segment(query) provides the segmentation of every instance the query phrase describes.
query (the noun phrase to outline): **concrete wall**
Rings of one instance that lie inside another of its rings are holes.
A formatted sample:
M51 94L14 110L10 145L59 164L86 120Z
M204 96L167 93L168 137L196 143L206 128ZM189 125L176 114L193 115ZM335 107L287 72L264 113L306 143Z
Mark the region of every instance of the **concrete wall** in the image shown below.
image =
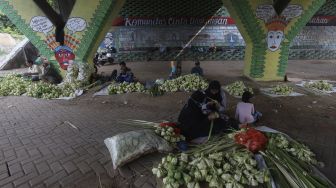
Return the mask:
M231 47L236 46L245 46L245 43L236 26L209 26L204 28L202 31L200 27L181 26L175 27L155 27L151 28L137 27L119 27L106 36L105 40L101 47L110 43L110 40L118 49L125 50L136 50L137 48L156 47L162 45L170 47L179 47L191 40L192 37L196 35L197 32L201 30L197 37L191 42L191 46L211 46L211 45ZM291 44L291 48L296 49L336 49L336 26L306 26L294 39Z
M320 49L324 50L325 49L332 50L336 50L336 26L307 26L303 28L303 30L293 39L291 47L294 49Z
M154 47L158 48L159 46L175 47L175 50L178 50L188 42L201 28L196 26L189 26L163 26L146 28L144 27L133 27L121 26L117 27L107 35L100 47L104 47L110 43L118 49L120 59L134 60L143 60L148 56L152 56L152 59L160 60L160 58L169 60L173 55L171 57L161 56L158 54L149 53L150 49ZM305 26L301 32L296 36L292 42L289 57L291 59L336 59L336 26ZM244 48L245 44L243 39L236 26L231 25L229 26L209 26L204 28L195 39L191 41L191 46L202 47L207 48L215 44L217 47L221 47L235 49L235 54L229 55L220 55L221 52L206 55L204 54L188 53L184 58L188 59L201 58L219 60L242 60L244 57ZM128 57L130 53L139 53L130 57ZM144 53L147 53L147 56Z

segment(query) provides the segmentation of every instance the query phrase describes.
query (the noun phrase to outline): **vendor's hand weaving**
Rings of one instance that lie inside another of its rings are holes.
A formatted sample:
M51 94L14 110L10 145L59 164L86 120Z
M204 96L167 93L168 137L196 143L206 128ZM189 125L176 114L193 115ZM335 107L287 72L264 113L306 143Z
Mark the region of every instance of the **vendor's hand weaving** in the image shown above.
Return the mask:
M209 120L214 120L220 117L218 113L217 112L213 112L209 114L208 117Z

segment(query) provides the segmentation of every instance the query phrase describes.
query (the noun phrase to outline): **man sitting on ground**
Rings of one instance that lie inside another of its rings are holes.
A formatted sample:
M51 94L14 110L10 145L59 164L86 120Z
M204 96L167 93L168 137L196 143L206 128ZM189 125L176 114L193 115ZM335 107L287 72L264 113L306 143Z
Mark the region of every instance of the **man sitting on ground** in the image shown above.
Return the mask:
M42 81L47 82L51 84L57 84L61 83L62 79L62 77L61 77L56 69L53 64L51 64L48 60L44 59L43 60L42 68L42 72L41 77L40 75Z
M40 80L40 76L42 72L41 68L38 65L34 64L34 62L30 60L29 59L26 63L26 64L28 67L28 71L22 75L25 77L31 78L32 81L38 81Z
M131 70L131 69L127 67L125 62L123 61L119 63L120 67L120 71L121 71L119 75L116 79L116 80L118 83L127 82L129 83L134 82L134 75Z
M196 59L195 65L191 70L191 74L195 74L201 76L203 76L203 70L200 66L200 62L197 60Z

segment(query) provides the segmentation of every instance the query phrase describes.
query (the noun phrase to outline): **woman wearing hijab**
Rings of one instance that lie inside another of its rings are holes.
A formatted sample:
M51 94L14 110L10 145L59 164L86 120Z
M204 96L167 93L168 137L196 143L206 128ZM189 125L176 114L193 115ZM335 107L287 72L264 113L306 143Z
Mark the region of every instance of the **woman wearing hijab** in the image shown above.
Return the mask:
M222 131L226 129L226 122L219 118L219 114L215 112L212 112L208 114L204 114L202 108L203 103L206 99L206 95L202 91L197 91L192 94L187 103L183 108L180 113L178 120L182 125L179 126L183 134L189 142L196 139L204 140L200 142L206 141L209 134L211 127L211 123L213 126L211 134L217 134Z
M221 88L219 81L215 80L210 82L208 87L205 91L206 99L205 103L202 107L203 113L207 114L213 111L217 111L221 117L221 118L225 119L225 117L226 117L224 113L226 109L227 103L226 97L224 92Z

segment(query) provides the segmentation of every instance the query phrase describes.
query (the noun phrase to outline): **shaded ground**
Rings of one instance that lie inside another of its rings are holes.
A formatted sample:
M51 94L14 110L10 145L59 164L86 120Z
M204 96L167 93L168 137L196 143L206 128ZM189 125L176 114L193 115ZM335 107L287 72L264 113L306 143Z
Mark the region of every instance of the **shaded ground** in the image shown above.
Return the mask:
M40 100L24 97L0 97L0 187L98 187L100 178L103 187L156 187L156 182L150 172L152 163L159 159L159 155L151 154L126 166L120 170L121 178L118 171L113 171L109 154L103 142L105 138L134 129L134 128L116 124L116 120L128 118L135 119L143 119L148 121L165 119L175 121L180 110L190 94L186 93L167 93L166 95L154 98L145 94L130 94L98 97L92 98L93 90L85 95L72 101ZM321 170L335 183L336 179L334 173L336 166L334 160L336 156L336 94L329 96L313 95L297 88L295 89L308 95L301 97L270 98L257 92L253 101L258 109L263 113L263 118L260 123L284 132L310 146L317 155L318 159L325 162L326 167ZM336 80L335 68L336 64L332 62L300 61L289 61L288 75L290 79L298 80L304 78L317 79L321 78ZM212 62L202 63L207 78L220 80L223 85L236 80L244 80L256 89L265 86L275 84L271 82L263 83L256 83L241 77L242 62ZM148 63L130 63L129 65L141 81L167 77L169 73L169 62L150 62ZM229 114L233 114L235 105L239 100L229 96ZM191 62L187 62L183 64L183 72L188 72L192 66ZM106 66L100 70L109 74L116 66ZM64 120L71 122L76 128L63 124Z

